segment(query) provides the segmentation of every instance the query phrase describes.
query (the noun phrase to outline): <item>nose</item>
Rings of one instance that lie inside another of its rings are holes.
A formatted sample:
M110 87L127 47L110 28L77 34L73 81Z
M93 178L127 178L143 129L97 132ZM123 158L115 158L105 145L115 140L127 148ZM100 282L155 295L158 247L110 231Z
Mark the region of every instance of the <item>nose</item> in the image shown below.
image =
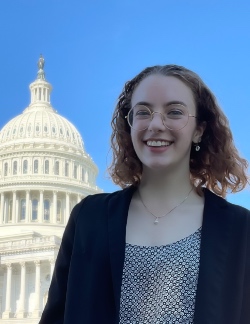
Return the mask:
M148 130L155 131L164 131L166 128L164 124L164 119L163 115L159 112L153 112L152 115L152 120L151 120L149 125Z

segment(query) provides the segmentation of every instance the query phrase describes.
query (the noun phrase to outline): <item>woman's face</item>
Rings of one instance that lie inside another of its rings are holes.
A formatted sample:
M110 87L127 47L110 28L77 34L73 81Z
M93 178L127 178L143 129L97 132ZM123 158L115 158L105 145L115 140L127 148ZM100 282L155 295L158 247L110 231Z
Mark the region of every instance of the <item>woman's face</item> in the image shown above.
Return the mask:
M177 78L170 76L164 76L159 74L155 74L147 77L141 81L135 89L131 99L131 106L133 107L141 103L150 108L151 112L160 112L161 114L155 113L152 120L150 121L147 129L140 131L131 128L131 136L133 145L136 153L143 165L143 169L148 168L148 169L159 170L178 168L184 168L189 171L190 153L192 142L197 143L202 136L203 130L202 126L197 126L195 118L189 117L187 125L180 130L170 130L163 124L162 115L166 115L166 109L173 106L173 102L182 104L188 111L188 115L196 116L196 107L191 89L184 83Z

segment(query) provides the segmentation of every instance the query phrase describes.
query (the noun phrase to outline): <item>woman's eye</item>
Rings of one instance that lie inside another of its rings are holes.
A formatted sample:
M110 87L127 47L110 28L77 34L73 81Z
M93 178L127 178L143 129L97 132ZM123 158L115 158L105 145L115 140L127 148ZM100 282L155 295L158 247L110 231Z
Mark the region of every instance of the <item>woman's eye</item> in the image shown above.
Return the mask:
M171 117L175 117L182 116L184 115L183 111L182 111L178 109L174 109L170 111L167 113L167 116Z
M150 116L150 112L147 110L140 110L136 112L136 116Z

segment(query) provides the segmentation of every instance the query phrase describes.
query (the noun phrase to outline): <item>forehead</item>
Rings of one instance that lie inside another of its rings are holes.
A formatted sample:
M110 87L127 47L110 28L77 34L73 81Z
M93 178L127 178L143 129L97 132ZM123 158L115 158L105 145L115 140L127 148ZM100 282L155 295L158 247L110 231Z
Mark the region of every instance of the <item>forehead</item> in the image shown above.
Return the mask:
M163 105L169 102L174 101L181 101L185 103L189 107L195 106L193 94L190 88L183 82L177 78L172 76L165 76L156 74L158 75L151 75L142 80L135 89L132 96L131 100L132 106L141 101L147 102L153 105Z

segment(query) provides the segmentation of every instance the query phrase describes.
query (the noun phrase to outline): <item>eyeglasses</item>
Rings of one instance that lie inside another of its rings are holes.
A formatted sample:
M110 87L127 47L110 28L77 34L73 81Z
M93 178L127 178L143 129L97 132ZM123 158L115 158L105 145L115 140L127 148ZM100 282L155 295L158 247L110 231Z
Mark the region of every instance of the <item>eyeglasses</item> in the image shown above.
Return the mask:
M190 117L197 118L196 116L190 115L187 108L181 104L172 104L165 108L164 112L162 113L154 111L153 112L146 106L138 104L129 110L128 115L124 118L126 118L130 127L138 131L144 130L148 128L150 124L153 119L153 115L157 113L161 115L162 121L165 127L166 127L170 130L174 130L175 131L183 129L188 123Z

